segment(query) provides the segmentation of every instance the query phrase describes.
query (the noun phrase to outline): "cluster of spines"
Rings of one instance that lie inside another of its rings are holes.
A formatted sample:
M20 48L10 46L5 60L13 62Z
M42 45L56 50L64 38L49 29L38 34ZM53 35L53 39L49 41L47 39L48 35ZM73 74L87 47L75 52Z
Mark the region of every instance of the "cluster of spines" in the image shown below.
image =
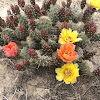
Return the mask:
M29 24L31 29L34 31L36 27L36 24L34 18L31 18Z
M41 34L42 38L47 42L48 42L48 35L44 29L42 29Z
M100 67L98 68L97 69L93 71L93 74L96 76L100 76Z
M71 10L68 10L66 14L66 22L69 22L71 15Z
M54 6L55 5L57 0L51 0L51 2Z
M32 18L32 12L30 8L26 8L26 14L29 19Z
M67 0L67 5L65 5L69 8L72 2L72 0Z
M49 0L43 4L43 8L41 9L44 9L48 11L49 11L51 3L51 0Z
M19 6L17 5L13 6L11 3L11 9L14 14L18 15L20 12Z
M38 18L41 16L40 9L40 7L36 4L35 3L34 8L35 17Z
M93 23L91 24L88 22L87 21L84 25L85 34L86 34L88 38L93 37L93 36L96 31L96 27Z
M18 0L18 4L20 7L24 7L25 3L24 0Z
M30 2L34 7L35 3L35 0L30 0Z
M4 20L0 17L0 26L3 28L7 27L6 26L6 24Z
M83 9L84 8L86 4L86 0L82 0L81 3L81 9Z
M92 7L94 6L89 5L86 10L85 10L83 15L82 20L84 23L88 21L89 19L91 22L91 18L90 20L91 15L95 12L96 9Z
M52 56L53 51L52 51L51 47L47 44L44 44L42 47L42 49L43 53L49 55L47 56Z
M96 54L96 51L91 51L93 52L86 52L82 55L84 55L83 59L88 59L92 57Z
M61 7L58 13L58 17L60 22L64 22L65 20L65 8L63 7Z
M54 65L57 66L61 65L62 60L60 59L58 55L57 54L54 58Z
M19 71L23 71L28 68L30 64L29 60L26 60L26 58L23 62L23 64L16 64L14 67L15 69Z

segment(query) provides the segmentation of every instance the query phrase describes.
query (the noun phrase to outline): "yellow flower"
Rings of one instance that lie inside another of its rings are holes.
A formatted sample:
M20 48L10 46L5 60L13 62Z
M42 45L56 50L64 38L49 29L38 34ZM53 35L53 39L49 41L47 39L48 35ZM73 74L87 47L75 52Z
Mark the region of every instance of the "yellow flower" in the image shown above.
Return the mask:
M72 33L72 31L69 27L69 30L68 30L64 28L64 30L63 28L61 34L60 32L61 35L60 36L59 43L61 44L65 44L66 42L70 43L74 43L79 41L83 39L79 38L77 38L78 34L77 31L73 31Z
M61 67L63 68L56 68L56 70L55 70L57 74L56 79L59 81L65 80L63 81L67 84L73 83L72 84L77 82L76 78L79 76L79 71L78 64L68 63L69 64L65 64Z
M87 4L92 5L95 9L96 7L96 10L100 9L100 0L88 0L87 3Z

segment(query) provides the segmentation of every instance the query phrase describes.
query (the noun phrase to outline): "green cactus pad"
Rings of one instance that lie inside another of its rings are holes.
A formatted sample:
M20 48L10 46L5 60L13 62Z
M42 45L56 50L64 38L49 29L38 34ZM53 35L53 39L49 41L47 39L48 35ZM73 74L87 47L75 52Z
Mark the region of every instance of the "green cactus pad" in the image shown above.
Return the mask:
M40 18L35 20L36 22L37 29L41 31L43 28L47 33L48 35L50 31L52 26L52 22L49 17L45 16L41 16Z
M59 20L57 15L60 7L57 5L51 5L50 7L50 11L48 15L50 18L52 22L52 25L56 25L56 22Z

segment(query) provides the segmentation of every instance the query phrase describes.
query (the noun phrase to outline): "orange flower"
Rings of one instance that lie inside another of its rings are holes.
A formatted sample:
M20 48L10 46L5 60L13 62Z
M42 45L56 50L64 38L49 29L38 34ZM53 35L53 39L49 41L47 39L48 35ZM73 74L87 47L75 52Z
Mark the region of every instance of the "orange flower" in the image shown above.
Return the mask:
M60 49L57 50L58 55L60 58L61 59L65 62L69 62L70 64L73 60L77 59L77 52L75 52L75 46L73 44L67 43L62 45L61 45Z
M3 49L4 52L7 57L15 57L17 55L18 51L18 47L16 43L12 42L8 43L10 44L4 46Z

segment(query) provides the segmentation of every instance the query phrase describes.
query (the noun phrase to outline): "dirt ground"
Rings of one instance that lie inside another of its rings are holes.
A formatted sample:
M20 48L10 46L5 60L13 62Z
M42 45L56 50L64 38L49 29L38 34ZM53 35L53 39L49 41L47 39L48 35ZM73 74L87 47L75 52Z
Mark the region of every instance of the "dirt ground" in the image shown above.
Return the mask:
M46 67L45 68L41 67L38 69L33 73L32 73L28 71L21 72L17 71L13 68L13 66L16 62L15 60L6 58L0 58L0 100L100 100L100 77L84 75L80 76L77 81L78 82L73 85L66 85L66 84L62 82L58 82L55 77L56 77L55 69L54 66L48 67L50 68ZM97 51L96 55L91 58L91 59L86 61L90 66L91 70L95 69L96 67L100 67L100 42L93 42L85 48L89 50L90 51L95 50ZM9 9L11 3L12 4L16 4L16 1L18 0L0 0L0 16L4 18L5 19L7 9ZM97 33L100 33L100 14L96 13L93 16L95 23L96 24L98 28ZM36 0L37 3L41 6L43 0ZM56 2L61 5L61 1L59 0ZM29 0L24 0L28 2L29 4ZM21 59L17 61L21 61Z

